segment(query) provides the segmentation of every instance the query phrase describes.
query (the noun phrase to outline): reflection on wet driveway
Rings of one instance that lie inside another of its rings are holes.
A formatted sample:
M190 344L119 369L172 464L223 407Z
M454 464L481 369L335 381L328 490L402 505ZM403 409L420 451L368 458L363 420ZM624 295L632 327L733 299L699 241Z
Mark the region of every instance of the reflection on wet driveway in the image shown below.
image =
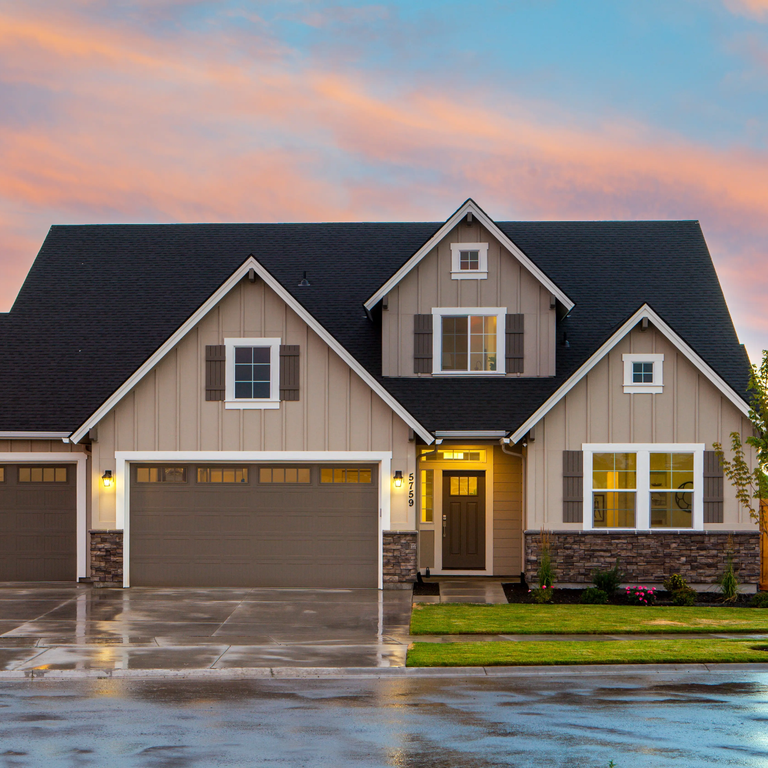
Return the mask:
M263 589L163 589L159 588L101 589L72 585L46 586L0 588L0 669L179 669L221 667L320 666L404 666L411 606L411 591Z
M606 768L612 759L618 768L698 768L702 766L761 768L768 763L768 737L765 726L768 709L768 674L732 673L593 677L564 676L465 679L289 680L185 682L112 680L0 684L0 759L13 766L79 766L208 768L215 765L264 766L451 768L543 767Z

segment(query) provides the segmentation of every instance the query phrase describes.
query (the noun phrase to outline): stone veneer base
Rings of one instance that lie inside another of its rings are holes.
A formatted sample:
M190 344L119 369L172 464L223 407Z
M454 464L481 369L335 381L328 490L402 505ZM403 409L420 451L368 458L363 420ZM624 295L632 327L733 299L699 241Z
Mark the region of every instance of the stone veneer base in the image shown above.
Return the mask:
M91 581L98 583L114 583L123 584L123 532L116 530L90 530L90 563Z
M383 588L388 589L406 589L417 580L417 531L400 532L390 531L383 533Z
M734 569L741 584L757 584L760 576L760 533L740 531L647 533L558 532L553 530L549 535L552 561L557 583L591 583L593 572L598 569L605 570L614 567L618 556L627 583L660 583L673 573L680 573L689 583L714 584L724 571L727 560L726 552L730 535L732 541ZM528 583L536 583L541 541L541 531L525 531L525 573Z

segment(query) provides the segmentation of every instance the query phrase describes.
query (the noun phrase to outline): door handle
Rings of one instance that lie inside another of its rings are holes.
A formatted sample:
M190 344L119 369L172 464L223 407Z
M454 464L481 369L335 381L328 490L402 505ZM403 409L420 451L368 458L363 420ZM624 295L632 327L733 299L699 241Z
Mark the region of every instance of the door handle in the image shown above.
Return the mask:
M442 517L442 526L443 538L446 538L447 534L447 515L444 514Z

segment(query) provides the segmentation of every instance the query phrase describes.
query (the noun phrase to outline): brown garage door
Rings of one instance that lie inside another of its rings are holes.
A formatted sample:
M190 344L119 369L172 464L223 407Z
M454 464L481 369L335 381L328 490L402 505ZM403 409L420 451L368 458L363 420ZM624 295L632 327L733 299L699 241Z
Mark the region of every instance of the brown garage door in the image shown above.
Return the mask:
M376 466L315 466L245 465L224 467L212 465L133 465L131 469L130 516L130 563L131 585L143 586L377 587L378 581L378 488Z
M76 579L76 465L22 465L0 464L0 581L72 581Z

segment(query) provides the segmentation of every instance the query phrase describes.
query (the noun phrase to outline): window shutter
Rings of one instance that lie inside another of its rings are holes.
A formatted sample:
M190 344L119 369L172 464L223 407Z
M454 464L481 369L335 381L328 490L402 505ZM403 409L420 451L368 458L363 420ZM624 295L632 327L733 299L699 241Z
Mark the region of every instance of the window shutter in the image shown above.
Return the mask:
M205 387L206 401L221 401L225 399L226 365L225 345L206 345L206 382Z
M433 367L433 318L432 314L416 314L414 317L414 373L432 373Z
M583 523L583 451L567 451L563 452L563 523Z
M522 373L524 369L524 314L506 314L506 373Z
M724 491L724 472L715 451L704 451L704 459L703 478L704 486L703 493L704 523L723 523Z
M280 345L280 381L279 385L280 391L280 399L287 401L298 401L300 397L300 345Z

